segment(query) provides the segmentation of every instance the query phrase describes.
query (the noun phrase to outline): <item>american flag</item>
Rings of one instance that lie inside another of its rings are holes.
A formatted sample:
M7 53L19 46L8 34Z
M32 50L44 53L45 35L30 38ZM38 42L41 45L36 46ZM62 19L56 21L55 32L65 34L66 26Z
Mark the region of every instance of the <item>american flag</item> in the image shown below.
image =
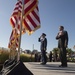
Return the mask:
M38 5L38 0L24 0L24 9L25 17L27 15L36 8L37 5L38 7L37 3Z
M38 4L38 0L24 0L24 9L23 14L23 18L22 22L23 20L22 24L23 22L22 31L24 32L25 32L25 29L28 33L29 34L30 34L39 28L40 28L40 22L39 13ZM18 0L18 2L17 2L13 13L10 19L11 24L14 29L15 27L17 27L15 28L20 27L21 18L22 8L22 0ZM18 23L18 24L17 25L17 23ZM24 31L23 31L23 30L24 30Z
M13 43L14 41L18 47L19 38L18 40L18 37L14 37L17 35L13 32L17 31L16 32L18 36L20 34L20 30L21 18L22 20L22 33L25 33L27 30L28 34L32 34L32 32L33 32L39 28L40 28L40 22L39 13L38 4L38 0L24 0L24 4L23 2L24 6L24 12L22 8L23 4L22 6L22 0L18 0L18 1L15 6L14 10L10 18L10 22L12 26L13 30L12 29L13 34L11 34L10 39L9 45L10 47ZM23 19L20 17L22 17L22 15L23 15ZM16 41L13 40L16 39ZM23 13L23 14L22 14L22 13Z
M10 18L10 22L12 26L12 28L14 28L18 30L18 32L20 32L20 28L21 20L22 8L22 0L18 0L18 1L15 6L14 10ZM25 29L22 25L22 33L25 33Z
M19 34L16 29L13 29L11 33L9 41L8 48L11 48L15 43L15 47L18 48L19 44L19 37L16 35L20 35Z
M24 14L25 12L23 19L23 25L28 33L29 34L30 34L39 28L40 28L40 22L39 13L38 4L38 0L25 0L24 9Z

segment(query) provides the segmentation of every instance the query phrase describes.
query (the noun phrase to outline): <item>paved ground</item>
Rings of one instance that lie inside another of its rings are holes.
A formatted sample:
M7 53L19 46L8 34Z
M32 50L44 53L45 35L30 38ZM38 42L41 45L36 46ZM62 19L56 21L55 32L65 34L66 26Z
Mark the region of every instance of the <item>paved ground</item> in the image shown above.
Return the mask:
M35 75L75 75L75 63L68 63L68 67L62 68L57 66L61 65L60 64L60 62L49 62L45 65L42 65L38 62L27 62L25 63L24 63L27 68Z

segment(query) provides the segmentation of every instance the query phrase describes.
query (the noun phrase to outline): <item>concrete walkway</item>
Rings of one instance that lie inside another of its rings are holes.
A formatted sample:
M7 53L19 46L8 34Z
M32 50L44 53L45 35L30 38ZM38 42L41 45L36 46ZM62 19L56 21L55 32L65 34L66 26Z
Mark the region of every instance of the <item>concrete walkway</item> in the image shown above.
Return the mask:
M26 62L24 63L27 68L35 75L75 75L75 63L68 63L68 67L62 68L63 67L58 67L60 64L60 62L49 62L45 65L42 65L38 62Z

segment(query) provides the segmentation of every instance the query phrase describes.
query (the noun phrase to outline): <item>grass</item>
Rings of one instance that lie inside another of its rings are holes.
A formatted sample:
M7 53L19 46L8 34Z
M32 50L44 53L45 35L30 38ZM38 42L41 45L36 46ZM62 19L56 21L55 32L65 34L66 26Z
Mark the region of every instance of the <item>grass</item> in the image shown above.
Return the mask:
M9 51L5 50L0 50L0 64L4 63L8 58L9 60ZM23 53L25 54L21 54L20 57L23 62L27 62L34 61L34 55Z

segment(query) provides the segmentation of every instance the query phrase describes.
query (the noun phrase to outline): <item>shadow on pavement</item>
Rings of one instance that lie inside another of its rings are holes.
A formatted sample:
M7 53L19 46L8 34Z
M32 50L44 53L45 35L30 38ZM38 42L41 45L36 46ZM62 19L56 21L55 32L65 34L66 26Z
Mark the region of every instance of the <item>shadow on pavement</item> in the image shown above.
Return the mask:
M68 67L59 67L58 68L59 64L50 64L42 65L39 63L28 63L35 66L32 66L33 69L37 69L46 70L50 70L51 71L54 70L60 73L65 72L65 73L69 73L73 74L74 73L75 75L75 67L72 67L68 65ZM74 66L75 66L75 65L74 64ZM55 71L53 71L53 72L54 72Z

